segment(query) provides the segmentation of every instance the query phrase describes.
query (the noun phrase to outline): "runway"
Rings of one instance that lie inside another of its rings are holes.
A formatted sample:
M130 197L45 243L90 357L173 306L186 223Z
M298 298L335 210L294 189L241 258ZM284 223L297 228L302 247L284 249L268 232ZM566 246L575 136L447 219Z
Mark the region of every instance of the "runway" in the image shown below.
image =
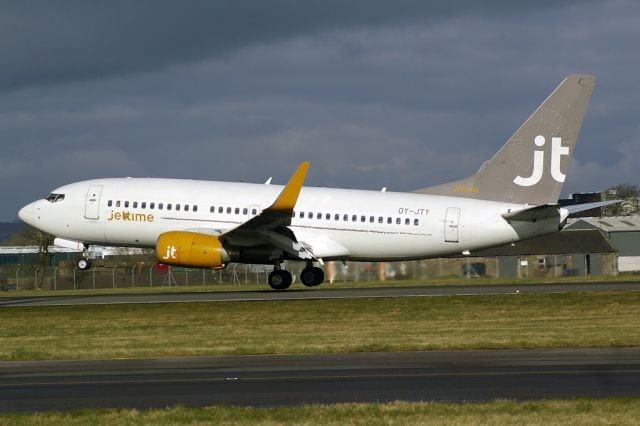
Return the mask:
M451 285L435 286L352 288L332 289L330 284L325 284L321 287L312 289L301 288L278 292L273 290L255 291L243 291L180 293L109 294L103 295L75 295L34 297L0 297L0 307L24 307L70 305L127 304L154 303L217 302L241 301L294 300L399 297L426 297L456 295L475 295L545 293L589 292L604 291L640 291L640 282L581 282L550 284Z
M421 401L480 401L504 398L520 400L546 398L640 396L640 348L606 348L600 349L494 350L441 352L369 353L278 356L207 357L138 360L13 362L0 362L0 412L64 410L94 407L125 407L134 408L163 407L175 405L198 406L221 404L260 406L293 405L308 403L381 402L398 400Z

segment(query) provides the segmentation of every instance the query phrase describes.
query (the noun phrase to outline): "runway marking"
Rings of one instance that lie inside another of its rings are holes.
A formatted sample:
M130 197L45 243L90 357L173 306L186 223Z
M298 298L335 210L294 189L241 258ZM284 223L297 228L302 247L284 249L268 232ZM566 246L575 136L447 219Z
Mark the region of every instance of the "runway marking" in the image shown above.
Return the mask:
M170 300L144 301L121 301L107 302L67 303L50 303L39 305L14 305L6 304L1 307L31 307L68 306L93 306L108 305L131 304L161 304L184 303L202 303L225 302L251 302L284 301L319 300L369 299L389 298L428 297L462 297L485 296L510 295L516 296L536 294L563 294L581 292L615 291L636 292L640 291L640 289L622 290L592 290L574 289L576 290L558 291L540 291L506 292L467 293L431 294L402 294L380 295L361 295L339 296L318 296L259 298L206 299Z
M492 372L429 373L401 374L330 375L318 376L313 375L303 376L241 377L178 379L125 380L79 381L45 382L19 383L10 383L0 384L0 388L18 388L38 386L63 386L86 385L167 384L210 383L236 381L256 382L261 381L293 381L316 380L321 381L355 379L405 379L439 377L475 377L498 376L527 376L560 375L566 376L579 375L610 374L614 375L627 374L640 374L640 369L627 369L625 370L607 370L541 371Z

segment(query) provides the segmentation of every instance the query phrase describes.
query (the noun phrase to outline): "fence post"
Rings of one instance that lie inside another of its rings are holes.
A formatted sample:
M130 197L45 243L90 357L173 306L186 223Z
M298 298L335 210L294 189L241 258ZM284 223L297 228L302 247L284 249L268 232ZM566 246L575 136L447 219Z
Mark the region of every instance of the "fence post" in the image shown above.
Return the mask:
M54 273L53 277L54 285L54 290L57 290L57 273L58 267L54 267Z
M21 267L22 266L18 266L18 267L16 271L16 289L18 292L19 288L19 274Z
M185 285L189 285L189 268L185 268Z
M116 288L115 281L115 271L116 267L112 267L112 284L113 288Z
M204 286L206 284L205 277L205 269L202 269L202 285Z
M149 286L152 287L152 272L154 267L152 265L149 269Z
M132 288L135 288L135 267L137 266L133 266L131 270L131 276Z
M34 289L38 289L38 276L39 266L36 266L35 270L34 271Z
M95 277L95 270L97 269L93 268L91 269L92 271L92 286L95 291L96 286Z
M73 274L73 289L76 290L77 290L76 285L76 271L78 268L76 267L78 266L74 267Z

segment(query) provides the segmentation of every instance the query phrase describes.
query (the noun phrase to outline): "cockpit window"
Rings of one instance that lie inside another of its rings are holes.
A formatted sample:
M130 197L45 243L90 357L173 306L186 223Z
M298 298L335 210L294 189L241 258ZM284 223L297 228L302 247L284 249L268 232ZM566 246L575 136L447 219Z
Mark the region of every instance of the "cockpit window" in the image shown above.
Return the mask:
M62 194L52 193L47 197L47 201L54 203L57 202L64 200L65 196L65 194Z

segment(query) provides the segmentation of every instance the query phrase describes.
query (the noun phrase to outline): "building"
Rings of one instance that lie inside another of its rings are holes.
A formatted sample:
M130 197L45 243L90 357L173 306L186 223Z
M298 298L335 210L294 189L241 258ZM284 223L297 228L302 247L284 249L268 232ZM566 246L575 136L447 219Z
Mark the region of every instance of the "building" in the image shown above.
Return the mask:
M624 216L599 218L593 217L570 220L565 229L570 230L599 230L605 233L605 234L618 251L618 270L621 272L629 272L640 271L640 216Z
M485 258L496 258L497 277L521 277L598 276L609 276L617 274L617 249L601 229L574 229L541 236L511 244L496 247L474 252L473 255Z

